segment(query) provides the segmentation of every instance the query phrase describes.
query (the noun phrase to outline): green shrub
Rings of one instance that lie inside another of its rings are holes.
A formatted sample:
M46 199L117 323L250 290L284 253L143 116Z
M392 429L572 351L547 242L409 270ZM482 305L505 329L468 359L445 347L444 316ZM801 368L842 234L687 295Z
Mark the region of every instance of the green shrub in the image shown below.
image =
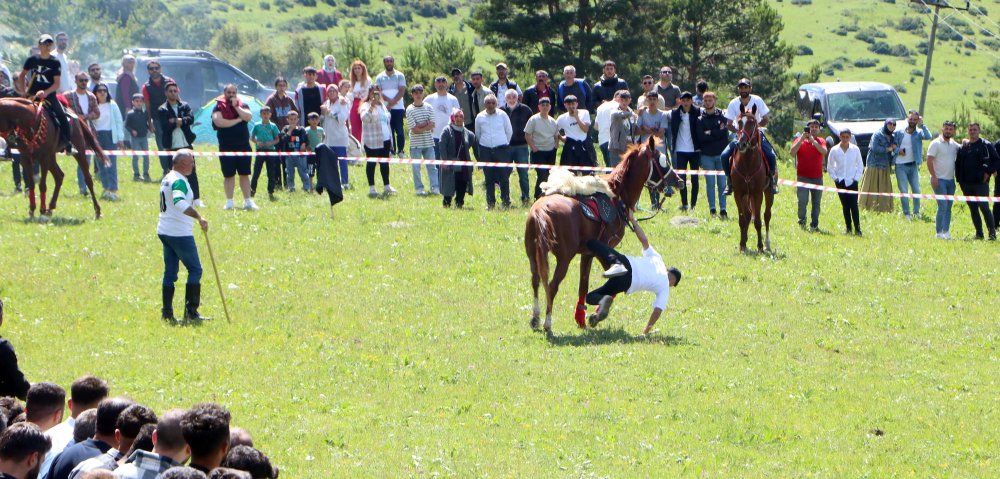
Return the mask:
M813 50L809 47L805 45L799 45L797 48L797 54L801 56L809 55L813 55L814 54Z
M863 58L853 61L853 65L858 68L870 68L874 67L879 64L879 59Z

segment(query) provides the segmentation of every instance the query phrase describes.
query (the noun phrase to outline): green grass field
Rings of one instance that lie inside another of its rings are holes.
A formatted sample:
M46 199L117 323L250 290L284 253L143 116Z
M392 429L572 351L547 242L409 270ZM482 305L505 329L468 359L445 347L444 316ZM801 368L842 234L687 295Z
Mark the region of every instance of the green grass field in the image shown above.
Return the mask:
M932 14L920 14L911 9L909 0L882 1L866 0L845 0L834 2L817 0L807 5L796 5L790 0L772 0L772 4L782 16L785 27L781 37L792 46L809 46L814 54L797 56L792 71L807 71L814 65L822 65L841 57L848 58L843 63L844 68L821 76L821 81L878 81L893 85L902 85L906 91L899 91L907 108L918 108L926 56L916 51L918 43L927 42L932 20ZM939 38L954 34L953 27L963 33L963 40L940 40L935 49L925 112L928 125L939 125L945 120L955 117L954 112L962 104L972 107L974 98L986 96L997 90L1000 80L990 69L1000 63L1000 50L998 40L1000 33L1000 3L976 0L971 5L988 11L990 17L970 16L969 12L950 12L942 9L942 17L949 15L938 25ZM874 39L893 45L905 45L913 53L908 57L882 55L869 51L869 44L857 38L858 33L869 29L883 33L886 37ZM888 25L887 21L896 24L904 17L923 20L923 27L905 32ZM861 59L877 59L879 64L871 67L856 67L853 62ZM843 25L858 28L841 36L834 32ZM967 40L977 45L975 49L965 46ZM985 32L975 24L989 31Z
M122 203L104 203L105 218L94 222L89 204L69 181L53 223L26 222L26 198L10 194L10 163L0 163L0 295L8 309L2 335L13 342L30 381L52 380L66 387L76 376L91 373L107 378L114 389L158 410L206 401L222 402L282 469L281 477L991 477L1000 459L997 366L996 286L1000 251L995 243L933 240L933 221L905 222L900 215L861 214L865 238L843 236L839 201L826 194L820 234L801 231L795 223L795 193L787 187L776 199L773 256L739 255L737 223L709 219L704 196L693 215L702 222L691 228L671 225L677 204L644 226L654 245L685 274L653 336L639 337L652 299L648 294L618 298L610 319L595 330L579 331L572 320L577 274L572 268L559 295L552 338L530 330L531 289L522 240L526 209L486 213L481 186L465 211L443 210L436 198L415 198L408 166L392 168L399 195L383 201L365 198L363 168L350 168L355 186L331 222L325 197L281 194L257 213L225 212L218 165L210 159L200 167L211 237L234 323L226 324L202 235L197 236L206 271L203 313L217 319L196 327L170 327L158 320L161 248L156 237L157 185L131 184L129 166L121 165ZM952 232L962 239L972 235L967 209L956 205ZM621 248L637 255L638 242L630 235ZM934 204L923 209L933 219Z

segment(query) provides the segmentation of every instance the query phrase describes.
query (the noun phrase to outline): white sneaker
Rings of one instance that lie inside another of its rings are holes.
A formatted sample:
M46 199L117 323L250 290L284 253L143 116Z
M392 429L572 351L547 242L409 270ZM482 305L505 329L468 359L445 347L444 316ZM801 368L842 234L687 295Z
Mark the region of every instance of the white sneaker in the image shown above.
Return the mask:
M431 188L430 193L432 195L440 195L441 193L439 188Z
M619 263L615 263L602 274L606 278L612 278L624 275L628 273L628 269L623 265Z
M205 203L200 199L196 199L194 202L194 206L197 207L202 208L206 207Z
M954 239L950 233L951 232L946 232L942 233L942 239L948 240L952 240Z
M912 217L910 214L905 214L904 217L907 221L912 221L913 218Z
M416 190L416 195L419 196L426 196L427 194L423 188ZM388 192L388 188L387 186L387 190Z
M370 189L368 195L370 198L374 198L378 196L378 193L375 187L376 186L370 186Z
M940 233L936 233L936 239L940 239L941 240L945 239L942 233L938 232Z
M234 203L232 199L228 199L225 204L224 206L224 210L232 210L234 207Z
M246 210L254 211L258 211L259 209L258 205L252 200L254 199L245 199L244 206L242 207Z
M390 185L386 184L384 188L384 194L388 195L397 193L397 190Z

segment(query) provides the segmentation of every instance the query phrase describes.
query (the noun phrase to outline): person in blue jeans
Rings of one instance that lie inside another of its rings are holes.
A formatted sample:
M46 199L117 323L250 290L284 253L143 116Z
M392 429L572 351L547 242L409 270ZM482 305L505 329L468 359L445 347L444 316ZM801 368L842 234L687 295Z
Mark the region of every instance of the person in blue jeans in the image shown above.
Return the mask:
M289 123L282 131L282 137L285 147L285 151L296 153L307 152L309 143L307 131L297 124L299 115L295 110L289 112L287 116ZM308 171L307 157L304 155L290 154L285 157L286 169L286 183L288 187L288 193L295 192L295 172L298 171L302 185L303 191L310 191L312 186Z
M910 110L907 119L907 126L903 131L897 130L899 149L895 161L895 174L900 194L906 194L910 192L917 195L921 194L920 185L919 168L923 161L923 140L931 140L932 136L926 127L920 114L914 110ZM913 208L911 217L910 198L903 196L901 200L903 214L908 220L914 216L920 218L920 200L917 196L913 198Z
M761 97L752 94L752 88L751 81L746 78L741 78L737 86L738 96L731 100L725 112L729 130L738 134L738 129L735 123L740 113L741 105L747 111L751 111L756 106L756 118L758 122L758 128L763 128L767 126L769 121L769 109ZM772 193L778 194L776 154L765 133L762 129L760 133L762 151L768 162ZM738 148L738 138L728 145L721 155L727 180L725 195L732 195L730 170L731 166L730 159L732 154Z
M956 128L954 121L946 121L943 125L939 136L931 142L927 154L927 160L928 170L931 177L931 184L936 194L941 195L954 195L956 191L955 171L957 156L961 146L958 142L953 139ZM951 212L954 199L937 199L938 210L936 216L937 239L948 240L953 239L950 233Z
M163 246L164 260L164 272L162 282L162 319L171 323L175 321L172 303L179 271L179 263L183 263L188 272L185 295L184 321L201 321L210 319L199 315L202 269L193 233L193 225L196 220L205 233L208 229L208 222L193 206L194 196L186 175L190 175L194 166L194 159L190 150L182 149L173 154L172 169L161 181L159 200L159 218L157 228L157 234Z
M727 128L727 121L722 111L715 107L717 98L714 92L709 91L702 93L702 106L698 122L697 132L700 140L701 150L701 167L706 170L724 171L721 153L729 143L729 132ZM723 193L726 184L724 175L706 177L706 186L710 211L711 216L717 215L716 204L716 197L718 200L718 214L723 219L729 218L726 207L726 197Z

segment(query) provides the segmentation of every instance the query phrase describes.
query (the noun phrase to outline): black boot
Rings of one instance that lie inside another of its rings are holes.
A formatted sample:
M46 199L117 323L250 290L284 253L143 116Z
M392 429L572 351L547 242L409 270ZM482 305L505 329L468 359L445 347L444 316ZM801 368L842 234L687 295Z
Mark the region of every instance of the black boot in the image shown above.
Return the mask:
M172 304L175 291L175 287L172 283L171 285L162 285L162 319L165 321L172 322L176 321L174 315Z
M777 175L775 174L771 174L770 177L770 185L772 192L772 194L777 194L779 193L778 188Z
M185 309L184 320L190 322L207 321L212 319L210 318L202 316L198 313L198 308L200 304L200 296L201 288L200 284L187 284L185 294Z
M728 196L732 195L732 183L731 176L727 175L726 178L726 187L723 193L725 195L723 196Z

